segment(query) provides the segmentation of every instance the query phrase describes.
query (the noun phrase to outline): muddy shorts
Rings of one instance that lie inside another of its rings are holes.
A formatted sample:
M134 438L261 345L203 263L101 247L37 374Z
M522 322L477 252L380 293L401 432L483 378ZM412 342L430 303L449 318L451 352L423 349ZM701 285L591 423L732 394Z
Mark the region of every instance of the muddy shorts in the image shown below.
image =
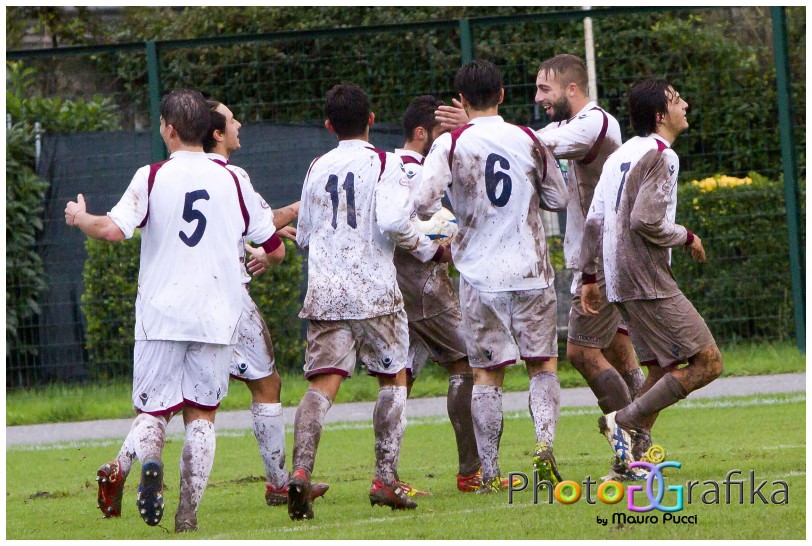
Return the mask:
M274 370L274 355L272 342L269 330L258 308L246 289L242 296L243 311L238 326L238 337L230 367L230 374L233 378L245 381L251 381L261 379L272 375Z
M458 304L438 315L417 321L409 322L409 344L407 368L412 377L416 377L420 372L429 358L442 366L445 366L466 357L466 350L462 319Z
M491 369L511 365L520 358L541 361L557 357L556 304L555 286L532 290L495 292L479 291L460 278L460 298L468 358L471 367Z
M205 409L216 409L227 393L229 378L229 366L235 346L182 341L136 340L134 350L133 391L132 395L134 407L142 412L157 415L171 414L187 404Z
M402 310L395 313L372 318L355 320L310 320L308 326L304 373L306 378L325 373L336 374L346 377L352 376L356 363L356 357L360 359L371 375L393 376L406 367L408 346L408 331L406 313Z
M597 282L603 296L598 316L588 315L583 312L580 295L582 286L580 272L576 272L573 279L573 295L568 324L568 341L579 346L603 349L608 347L617 333L628 334L628 329L616 305L609 303L605 297L605 280L601 271L598 275Z
M709 345L715 345L715 341L704 320L683 293L671 297L651 300L630 300L618 304L621 313L630 326L631 339L640 362L646 364L655 362L662 367L684 362Z

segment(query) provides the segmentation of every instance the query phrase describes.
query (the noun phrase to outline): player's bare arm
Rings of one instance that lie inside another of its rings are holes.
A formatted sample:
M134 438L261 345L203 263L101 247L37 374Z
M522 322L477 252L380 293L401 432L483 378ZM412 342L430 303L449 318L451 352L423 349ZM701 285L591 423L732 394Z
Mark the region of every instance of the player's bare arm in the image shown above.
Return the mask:
M125 239L125 235L117 225L107 216L92 215L86 212L86 204L83 194L77 194L77 201L69 201L66 206L65 213L65 218L67 226L73 226L77 227L88 236L94 239L112 241L121 241Z
M277 230L279 230L297 219L299 211L300 201L297 201L286 206L273 210L274 220L274 224Z

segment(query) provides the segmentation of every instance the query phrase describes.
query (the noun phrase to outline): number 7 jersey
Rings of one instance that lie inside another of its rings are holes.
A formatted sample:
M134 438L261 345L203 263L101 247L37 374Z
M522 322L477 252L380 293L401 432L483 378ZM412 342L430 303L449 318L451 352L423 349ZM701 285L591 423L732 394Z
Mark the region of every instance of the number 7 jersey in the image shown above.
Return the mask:
M397 156L376 149L364 140L341 140L336 148L313 160L304 182L297 228L297 243L308 250L308 286L300 317L321 320L365 319L393 313L403 309L402 295L397 284L393 258L395 245L417 252L425 262L435 254L436 246L426 236L418 233L410 219L409 183L401 162Z

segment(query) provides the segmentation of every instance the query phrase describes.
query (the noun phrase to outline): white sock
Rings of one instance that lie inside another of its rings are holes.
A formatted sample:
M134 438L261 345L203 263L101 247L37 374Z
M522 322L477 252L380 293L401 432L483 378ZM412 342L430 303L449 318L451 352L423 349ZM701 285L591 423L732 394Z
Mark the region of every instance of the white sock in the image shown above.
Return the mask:
M560 413L560 384L556 373L549 372L541 372L531 378L529 384L529 403L531 415L534 422L537 442L545 444L552 448L555 435L556 426Z
M498 453L503 425L502 402L502 388L497 386L476 384L472 387L471 410L477 444L477 448L482 470L483 479L490 479L500 476L500 471L498 463Z
M132 464L135 458L139 459L142 463L147 459L156 459L160 460L165 440L166 419L162 417L156 417L146 413L140 413L135 418L118 454L117 458L121 471L125 477L129 474Z
M373 412L373 426L375 434L376 477L385 483L394 483L403 435L403 411L405 407L407 392L406 387L384 386L379 389L379 396Z
M216 444L214 424L208 420L198 419L186 424L186 435L180 463L180 487L178 513L176 519L182 515L182 519L196 516L197 511L210 475L214 459Z
M251 410L253 421L253 430L258 443L260 454L263 460L266 476L266 481L276 487L282 487L288 483L288 472L284 470L285 462L285 435L283 413L281 403L252 403Z

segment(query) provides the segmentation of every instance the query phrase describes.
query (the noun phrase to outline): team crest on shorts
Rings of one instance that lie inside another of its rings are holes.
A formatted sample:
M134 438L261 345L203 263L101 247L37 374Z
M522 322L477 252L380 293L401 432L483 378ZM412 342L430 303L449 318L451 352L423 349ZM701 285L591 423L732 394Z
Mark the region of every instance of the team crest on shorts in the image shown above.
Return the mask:
M392 361L391 357L387 356L382 359L382 364L384 368L388 369L390 366L392 362Z
M247 371L248 367L247 363L240 363L238 366L238 370L240 374L244 374Z
M142 392L139 396L139 398L143 404L146 404L148 399L149 399L149 395L145 392Z

